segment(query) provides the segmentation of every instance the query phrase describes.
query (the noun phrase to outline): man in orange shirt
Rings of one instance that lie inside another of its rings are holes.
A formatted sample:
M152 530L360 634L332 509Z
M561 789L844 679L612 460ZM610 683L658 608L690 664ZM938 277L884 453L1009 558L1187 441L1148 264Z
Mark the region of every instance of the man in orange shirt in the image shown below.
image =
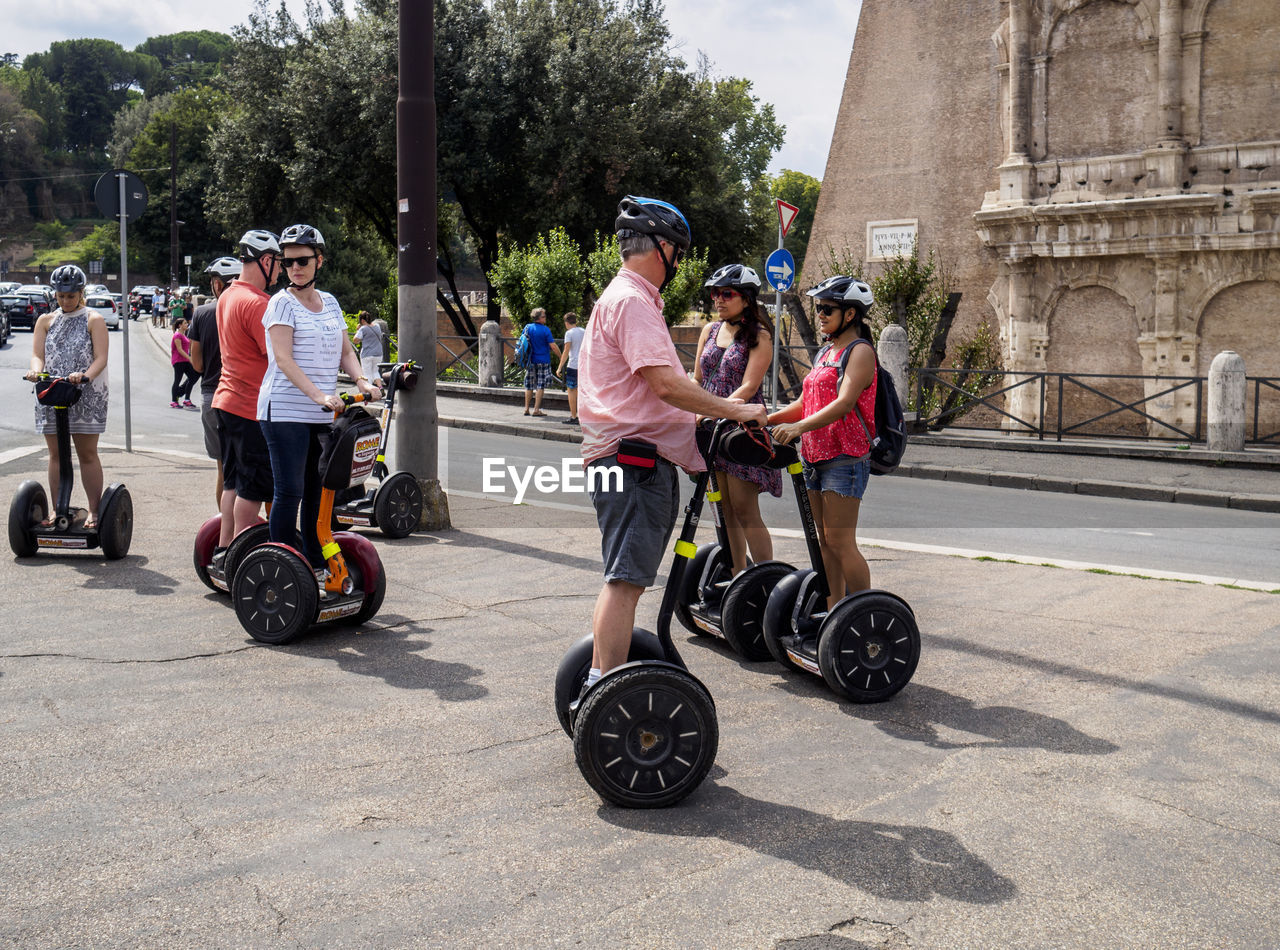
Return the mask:
M257 419L258 392L267 366L265 330L262 321L270 297L267 291L277 281L280 249L278 236L266 230L252 230L243 234L238 245L242 271L218 299L216 316L222 360L221 377L211 403L218 412L222 445L223 490L220 502L221 519L220 536L212 558L217 565L234 537L258 520L262 504L271 501L274 486L268 449Z

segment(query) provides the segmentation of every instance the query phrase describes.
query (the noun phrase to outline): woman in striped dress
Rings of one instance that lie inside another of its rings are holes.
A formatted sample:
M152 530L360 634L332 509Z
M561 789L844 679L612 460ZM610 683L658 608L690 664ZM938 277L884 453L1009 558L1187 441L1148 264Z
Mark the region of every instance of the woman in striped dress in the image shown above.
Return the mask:
M362 373L358 357L348 337L342 311L333 295L314 289L318 272L324 261L324 241L318 229L301 223L284 229L280 241L282 270L290 284L271 298L262 320L266 331L268 364L259 393L257 414L270 454L275 489L268 523L270 541L286 543L304 552L315 571L323 571L326 563L316 532L322 484L318 470L322 437L343 405L336 393L339 367L355 378L360 393L373 394L376 386ZM297 527L301 512L301 542Z

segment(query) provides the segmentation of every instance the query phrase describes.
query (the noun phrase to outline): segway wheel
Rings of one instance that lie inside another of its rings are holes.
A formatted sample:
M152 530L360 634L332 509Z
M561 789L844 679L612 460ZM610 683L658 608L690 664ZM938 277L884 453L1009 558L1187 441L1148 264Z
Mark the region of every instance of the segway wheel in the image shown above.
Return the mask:
M363 576L358 578L359 584L366 592L366 597L359 611L351 617L351 622L356 625L363 624L376 615L382 604L386 593L386 574L380 560L376 567L372 588L365 586ZM355 570L359 570L358 566Z
M913 613L902 599L883 591L867 591L844 598L825 619L819 632L818 651L819 666L824 679L832 689L856 703L869 703L882 701L894 695L907 684L916 670L920 653L920 636Z
M770 561L752 565L736 577L726 593L721 609L721 628L726 641L737 654L752 663L773 659L773 655L764 637L764 614L770 594L781 580L794 572L794 567L783 562Z
M206 520L201 526L197 533L193 546L193 563L196 574L200 581L211 590L222 592L212 581L207 570L219 537L221 521L220 516L215 515Z
M105 557L109 560L121 559L127 555L130 547L134 522L134 516L131 495L125 486L116 484L108 487L106 494L107 500L101 507L101 514L99 520L99 543Z
M268 543L270 536L269 527L266 522L258 522L248 527L233 539L227 550L224 566L229 583L234 580L236 574L246 555L251 551Z
M419 524L423 507L423 494L416 478L408 472L399 472L392 475L379 486L375 495L374 514L380 532L389 538L402 538L408 536Z
M709 543L699 546L685 572L684 588L677 599L674 611L675 616L686 629L699 636L713 636L710 632L697 625L689 609L690 604L704 602L704 592L710 590L714 585L728 580L731 575L731 566L725 557L719 544ZM706 585L701 580L710 561L712 568L708 575Z
M283 644L310 627L316 617L319 595L315 576L306 560L290 548L276 544L268 544L249 551L241 562L232 582L233 602L237 618L247 633L257 641L270 644Z
M780 638L793 632L791 628L791 619L806 576L813 574L812 570L804 569L795 571L778 580L768 596L761 622L761 632L768 652L784 668L801 672L808 672L790 657Z
M20 485L11 503L8 526L9 541L14 554L19 557L32 557L38 552L38 545L35 535L35 528L48 516L48 501L44 488L40 483L33 480L27 480Z
M574 734L575 759L585 779L604 801L628 808L653 808L673 805L694 791L710 771L718 748L718 722L709 692L689 674L667 665L640 665L607 676L587 696L579 709Z
M590 670L594 647L592 635L588 634L575 643L562 658L555 678L554 703L558 720L566 734L572 737L573 730L569 706L579 697ZM643 660L663 660L664 656L658 637L646 630L636 627L633 631L628 656L628 662Z

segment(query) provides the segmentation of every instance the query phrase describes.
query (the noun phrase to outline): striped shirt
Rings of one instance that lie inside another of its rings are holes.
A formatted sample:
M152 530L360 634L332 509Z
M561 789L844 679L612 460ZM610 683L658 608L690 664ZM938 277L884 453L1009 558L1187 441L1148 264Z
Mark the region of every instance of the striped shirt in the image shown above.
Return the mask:
M268 363L258 396L257 415L258 420L316 423L332 422L333 413L317 404L294 385L277 366L269 328L279 325L288 326L293 330L292 356L307 378L325 393L335 393L346 328L342 312L336 300L331 294L320 292L323 308L319 313L312 313L287 290L280 290L271 299L262 320L267 332Z

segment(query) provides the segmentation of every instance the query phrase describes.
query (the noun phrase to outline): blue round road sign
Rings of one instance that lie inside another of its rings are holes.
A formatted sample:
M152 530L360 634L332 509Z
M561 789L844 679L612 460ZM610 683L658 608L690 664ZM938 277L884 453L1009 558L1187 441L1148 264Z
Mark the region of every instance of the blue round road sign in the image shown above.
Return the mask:
M780 292L784 292L790 289L794 282L795 276L795 262L791 253L784 248L779 248L770 254L765 263L766 278L774 289Z

